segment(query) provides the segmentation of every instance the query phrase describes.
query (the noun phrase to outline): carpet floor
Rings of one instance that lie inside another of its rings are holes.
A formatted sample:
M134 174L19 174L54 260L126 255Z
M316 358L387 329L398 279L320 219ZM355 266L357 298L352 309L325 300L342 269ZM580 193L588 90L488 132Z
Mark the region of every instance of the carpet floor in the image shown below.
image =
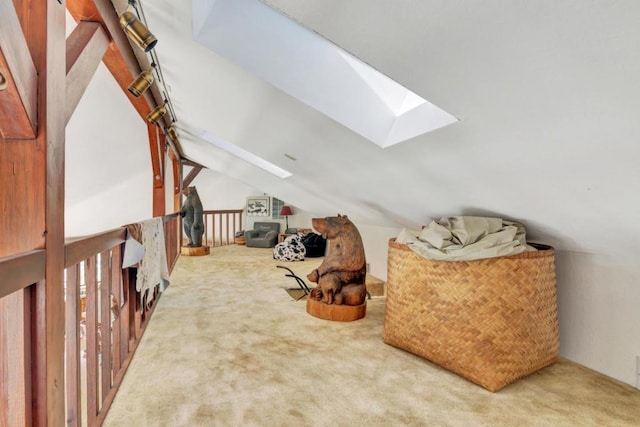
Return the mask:
M353 322L343 323L320 320L306 314L305 300L296 301L284 290L298 285L276 265L286 265L306 281L306 274L318 266L322 259L308 259L303 262L285 263L271 259L271 250L233 245L212 249L209 256L180 258L171 276L171 284L162 296L105 421L104 426L527 426L637 426L640 422L640 391L563 359L556 363L493 394L421 358L382 343L385 298L375 297L368 301L366 318Z

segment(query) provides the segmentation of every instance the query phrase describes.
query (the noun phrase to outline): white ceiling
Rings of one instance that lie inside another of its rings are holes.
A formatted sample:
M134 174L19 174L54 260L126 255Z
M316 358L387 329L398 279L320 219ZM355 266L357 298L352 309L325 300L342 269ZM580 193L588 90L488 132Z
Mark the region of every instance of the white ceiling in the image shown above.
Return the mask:
M457 123L388 148L379 148L358 134L193 40L191 1L142 0L149 27L159 40L156 48L177 116L181 144L188 158L317 215L344 213L363 224L416 227L442 215L477 214L497 216L524 221L532 238L565 249L595 252L640 251L640 144L640 83L640 2L595 0L529 1L404 0L400 2L377 0L270 0L266 2L461 120ZM293 173L283 180L230 155L197 136L204 129Z
M193 30L195 40L212 51L220 55L281 90L340 123L381 147L387 147L425 133L456 122L456 118L441 110L316 33L311 31L259 1L253 0L217 0L212 4L210 0L194 0L192 4L194 21Z

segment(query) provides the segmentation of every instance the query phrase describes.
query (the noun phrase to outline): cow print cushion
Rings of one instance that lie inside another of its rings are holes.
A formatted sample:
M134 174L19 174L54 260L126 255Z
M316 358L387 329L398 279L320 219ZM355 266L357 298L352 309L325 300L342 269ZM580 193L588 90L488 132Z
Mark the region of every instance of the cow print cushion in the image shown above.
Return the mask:
M300 235L296 234L297 235L288 236L283 242L276 245L273 250L273 258L282 261L302 261L305 259L306 249L304 245L302 244Z

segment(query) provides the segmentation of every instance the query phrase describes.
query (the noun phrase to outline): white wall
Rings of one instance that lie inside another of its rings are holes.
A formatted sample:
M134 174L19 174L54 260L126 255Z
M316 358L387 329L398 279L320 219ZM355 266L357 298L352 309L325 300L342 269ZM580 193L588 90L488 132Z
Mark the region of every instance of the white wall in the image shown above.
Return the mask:
M101 63L66 128L65 187L65 236L78 236L92 234L152 217L152 173L146 124L131 105L129 101L103 64Z
M640 356L640 259L636 257L615 256L564 251L556 251L558 310L560 330L561 356L631 385L636 386L636 356ZM372 274L386 281L388 239L397 235L399 229L362 225L357 225L363 238L367 258Z
M609 255L559 251L556 254L556 267L557 271L561 353L564 357L632 385L636 385L636 356L640 354L640 260L636 257L613 257Z
M362 236L366 258L370 268L370 274L385 281L387 280L387 271L388 243L389 239L398 235L400 228L395 228L360 225L356 224Z
M246 197L255 194L257 190L253 187L247 185L240 181L208 169L203 169L190 185L195 186L197 190L205 210L234 209L245 209ZM186 177L191 169L190 167L185 167L183 171L183 176Z

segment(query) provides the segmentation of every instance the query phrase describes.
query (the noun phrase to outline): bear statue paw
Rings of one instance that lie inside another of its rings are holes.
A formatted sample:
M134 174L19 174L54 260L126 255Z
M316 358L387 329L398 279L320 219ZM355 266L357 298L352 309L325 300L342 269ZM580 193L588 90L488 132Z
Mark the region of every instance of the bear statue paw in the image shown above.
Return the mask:
M320 289L316 288L312 289L308 297L316 301L320 301L322 298L322 292Z

